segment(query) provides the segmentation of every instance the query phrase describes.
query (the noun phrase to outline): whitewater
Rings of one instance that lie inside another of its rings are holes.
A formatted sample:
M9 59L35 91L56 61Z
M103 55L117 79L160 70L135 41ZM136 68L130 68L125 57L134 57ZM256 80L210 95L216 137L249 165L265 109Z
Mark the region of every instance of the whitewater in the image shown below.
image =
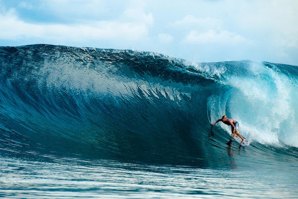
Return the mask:
M156 53L109 49L83 48L49 45L29 45L16 47L0 47L0 197L13 198L70 198L79 197L102 198L243 198L296 198L298 194L297 188L298 180L298 93L298 66L266 62L238 61L194 63ZM249 146L241 148L236 141L230 148L225 144L230 137L230 128L220 123L211 130L211 124L224 114L240 122L240 132L249 141Z

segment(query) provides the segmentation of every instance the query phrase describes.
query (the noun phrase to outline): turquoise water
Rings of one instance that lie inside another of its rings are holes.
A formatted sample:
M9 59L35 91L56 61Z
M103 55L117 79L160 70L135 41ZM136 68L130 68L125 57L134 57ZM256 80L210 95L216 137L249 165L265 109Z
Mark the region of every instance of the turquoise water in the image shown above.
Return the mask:
M207 169L185 166L136 164L105 160L97 161L85 161L74 159L64 159L58 158L52 162L25 160L10 158L1 158L0 192L0 196L6 197L23 198L74 198L78 197L83 198L224 198L297 198L298 191L297 188L297 162L290 163L284 162L278 165L254 165L257 167L248 169L244 159L240 157L236 157L232 162L231 169ZM241 168L243 164L246 168ZM237 165L240 160L240 166Z
M289 65L264 62L241 61L191 64L185 61L154 53L125 50L100 49L45 45L33 45L17 47L0 47L0 196L6 198L203 198L298 198L298 135L297 131L298 111L297 97L298 81L298 67ZM211 124L224 114L239 121L241 134L248 139L249 147L239 147L236 141L230 148L226 144L230 137L230 129L221 123L217 124L211 132Z

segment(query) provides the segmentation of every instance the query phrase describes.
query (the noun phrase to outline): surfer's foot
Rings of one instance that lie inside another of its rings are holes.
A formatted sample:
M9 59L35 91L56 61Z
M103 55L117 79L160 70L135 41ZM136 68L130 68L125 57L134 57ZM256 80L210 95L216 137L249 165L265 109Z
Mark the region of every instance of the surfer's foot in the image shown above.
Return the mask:
M232 142L232 140L229 140L226 144L229 146L231 146Z

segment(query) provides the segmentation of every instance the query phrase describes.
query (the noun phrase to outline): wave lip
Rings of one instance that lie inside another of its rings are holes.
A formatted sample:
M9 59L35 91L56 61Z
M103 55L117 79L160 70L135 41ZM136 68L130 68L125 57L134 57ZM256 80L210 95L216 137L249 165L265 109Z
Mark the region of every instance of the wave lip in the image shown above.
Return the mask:
M17 154L32 153L64 155L76 155L93 158L106 158L141 161L171 163L194 163L205 166L224 164L218 157L222 156L229 130L224 126L218 126L215 144L210 142L208 135L210 130L209 124L224 114L237 119L241 125L241 132L254 144L256 149L268 150L267 146L294 151L288 154L295 156L295 147L298 147L296 127L298 109L296 105L297 70L295 66L267 63L255 63L250 61L189 64L184 61L153 53L122 50L100 49L45 45L33 45L17 47L0 47L0 83L0 132L0 150Z

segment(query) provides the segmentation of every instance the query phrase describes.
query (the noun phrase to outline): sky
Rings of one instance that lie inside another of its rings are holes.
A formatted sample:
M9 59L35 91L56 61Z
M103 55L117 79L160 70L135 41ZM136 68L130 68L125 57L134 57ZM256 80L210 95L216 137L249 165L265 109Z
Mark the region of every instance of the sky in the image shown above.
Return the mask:
M164 54L172 57L181 58L191 62L205 62L237 60L268 61L278 63L298 65L298 0L292 0L167 0L0 0L0 46L15 46L31 44L51 44L81 47L111 48L118 49L129 49L141 51L150 51Z

